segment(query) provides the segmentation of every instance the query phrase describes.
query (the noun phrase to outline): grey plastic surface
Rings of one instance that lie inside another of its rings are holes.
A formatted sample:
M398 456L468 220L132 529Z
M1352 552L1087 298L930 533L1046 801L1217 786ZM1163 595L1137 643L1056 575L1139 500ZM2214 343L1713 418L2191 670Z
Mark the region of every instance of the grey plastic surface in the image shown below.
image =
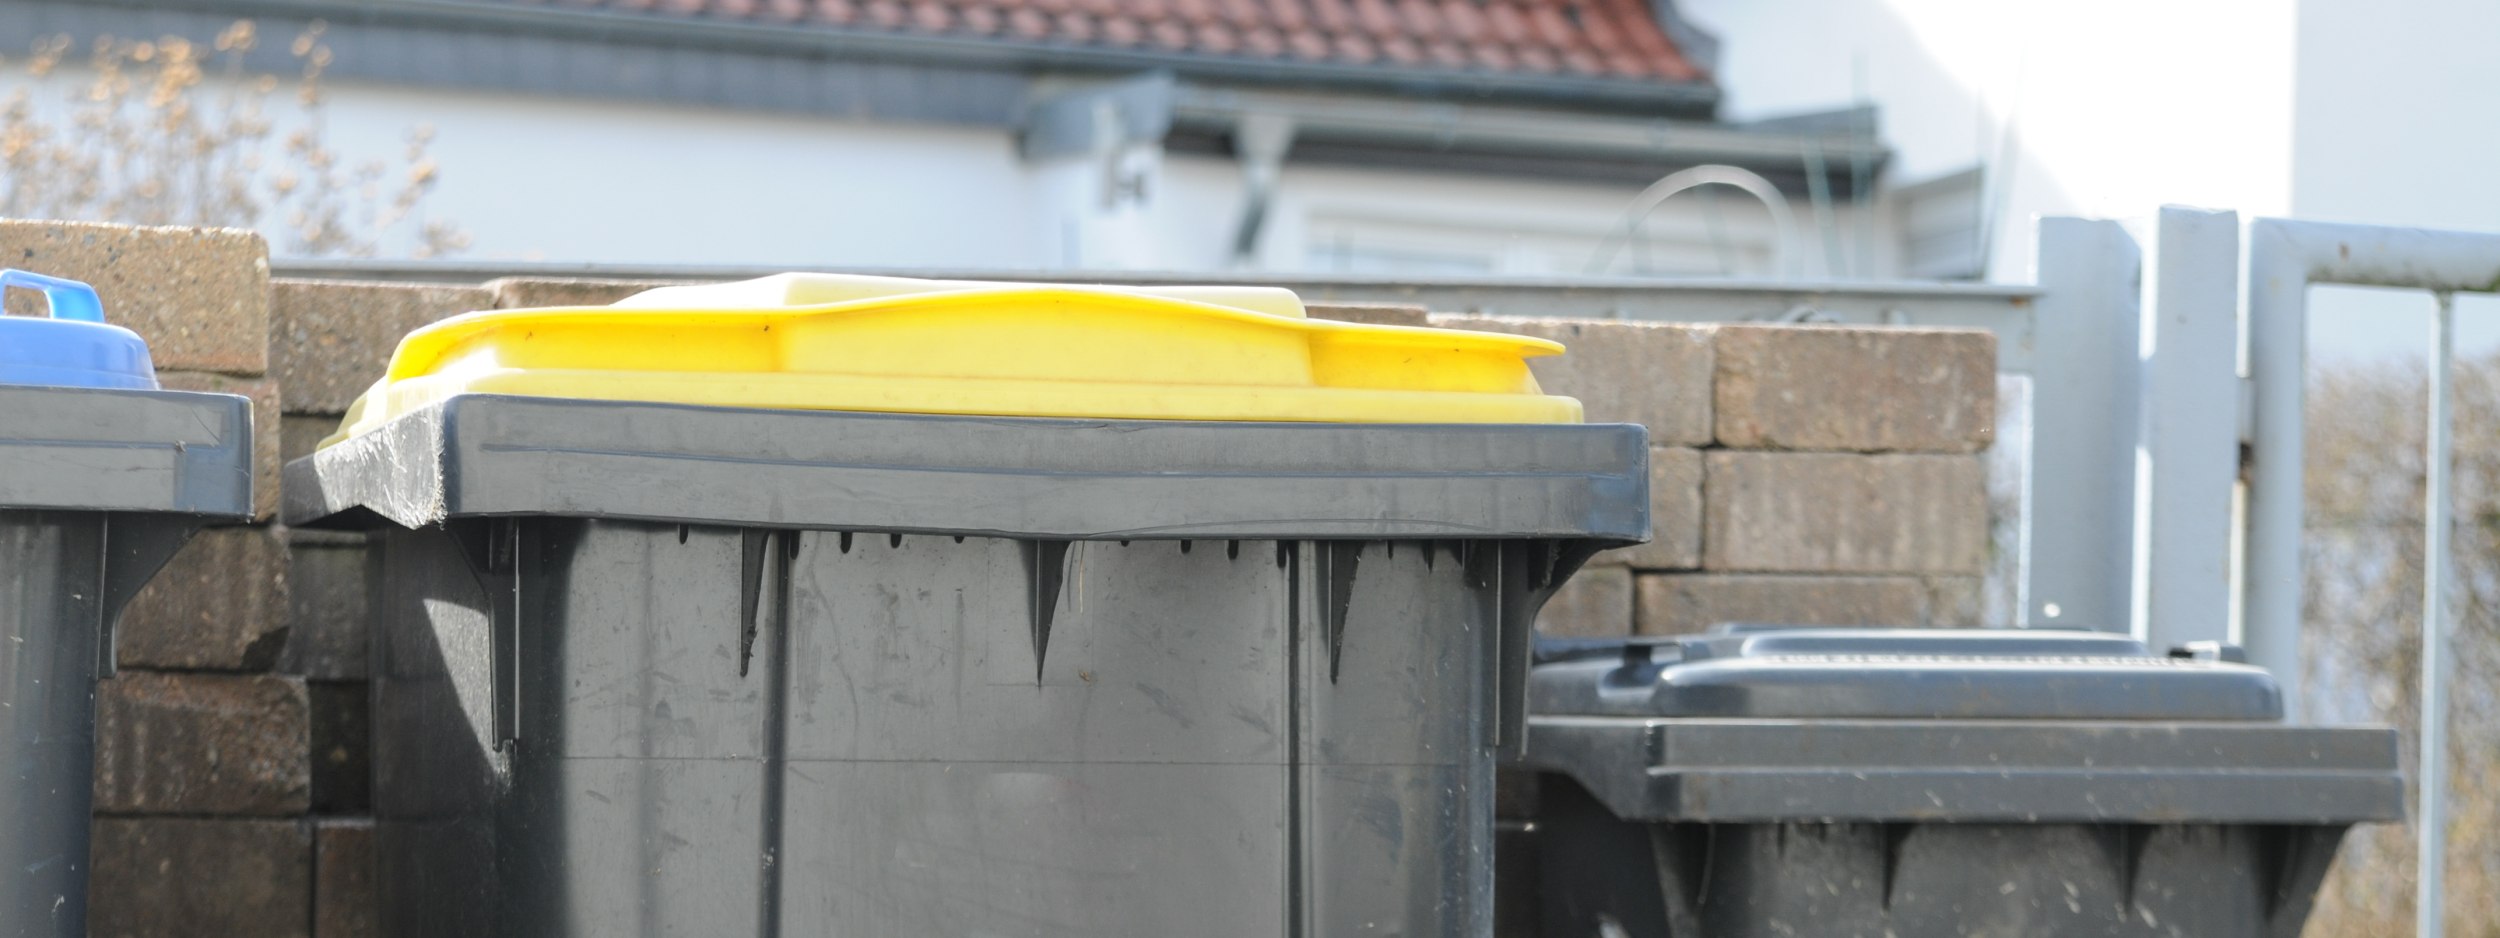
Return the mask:
M216 520L243 520L251 510L249 403L239 397L187 393L0 386L0 936L84 937L97 679L113 670L112 622L126 603L201 524Z
M378 525L375 806L383 923L395 935L813 934L1114 936L1489 935L1492 770L1522 745L1528 643L1538 606L1597 548L1646 536L1646 439L1639 427L1379 426L1173 423L898 416L463 396L288 466L289 519Z
M249 401L243 397L201 393L0 386L0 508L170 512L241 520L251 509Z
M991 418L761 410L471 395L418 411L287 466L285 516L289 524L355 523L339 516L360 508L409 528L462 516L527 514L1042 538L1545 538L1627 544L1647 538L1646 433L1632 425L1483 426L1218 423Z
M2216 647L2157 657L2129 637L2071 631L1735 629L1675 639L1547 644L1531 679L1530 766L1549 774L1534 818L1544 934L1590 935L1607 920L1630 936L2079 935L2296 937L2344 828L2355 822L2401 820L2405 800L2394 731L2385 728L2283 726L2272 679Z
M2279 695L2270 674L2245 664L2156 654L2128 636L2080 631L1777 628L1728 630L1664 641L1581 642L1542 651L1531 681L1530 711L1538 714L1716 717L2273 721L2283 716Z

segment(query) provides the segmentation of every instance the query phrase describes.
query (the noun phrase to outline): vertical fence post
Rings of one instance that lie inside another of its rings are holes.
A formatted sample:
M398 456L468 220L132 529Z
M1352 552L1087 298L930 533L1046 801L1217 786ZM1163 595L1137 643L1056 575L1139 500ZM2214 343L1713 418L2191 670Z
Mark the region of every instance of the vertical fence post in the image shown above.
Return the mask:
M2451 627L2447 603L2449 581L2451 432L2449 404L2454 322L2453 295L2443 291L2436 294L2437 307L2430 326L2425 477L2424 572L2421 667L2421 715L2418 776L2418 861L2417 938L2440 938L2444 929L2444 876L2447 770L2446 749Z
M2295 222L2256 218L2247 228L2246 308L2253 419L2243 595L2244 643L2250 662L2271 671L2280 689L2289 721L2303 719L2305 673L2300 648L2305 425L2306 297L2311 272L2295 236Z
M2230 565L2233 497L2238 477L2239 442L2238 321L2239 234L2236 214L2167 206L2160 210L2144 291L2146 348L2142 368L2140 464L2146 468L2136 481L2137 550L2132 571L2133 632L2159 650L2193 641L2226 639L2231 594Z
M2123 632L2127 628L2137 412L2140 256L2135 242L2117 222L2071 218L2040 220L2033 275L2042 292L2035 302L2031 448L2022 540L2021 622Z

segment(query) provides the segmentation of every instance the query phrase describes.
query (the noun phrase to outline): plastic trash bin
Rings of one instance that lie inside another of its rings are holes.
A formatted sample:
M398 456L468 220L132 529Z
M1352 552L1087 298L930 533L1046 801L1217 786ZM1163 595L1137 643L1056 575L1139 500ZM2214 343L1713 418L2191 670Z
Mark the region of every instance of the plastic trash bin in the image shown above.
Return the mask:
M1530 765L1541 772L1533 828L1544 936L2297 936L2345 828L2356 822L2399 820L2404 805L2394 731L2384 728L2285 726L2274 680L2223 646L2156 654L2128 636L2078 631L1723 628L1701 636L1652 640L1555 642L1540 647L1531 685Z
M48 317L0 316L0 936L84 936L97 681L114 670L112 624L126 602L203 523L246 519L251 509L249 402L236 396L160 391L142 338L105 322L95 293L84 284L11 270L0 272L0 288L36 289L48 295Z
M289 521L378 528L375 803L383 923L400 935L1481 935L1490 932L1491 777L1497 756L1520 746L1531 622L1542 601L1593 551L1646 536L1646 438L1640 427L1579 424L1577 403L1539 393L1522 360L1559 347L1516 337L1313 322L1283 290L1138 291L792 276L715 288L661 289L614 307L469 314L411 334L334 442L286 468Z

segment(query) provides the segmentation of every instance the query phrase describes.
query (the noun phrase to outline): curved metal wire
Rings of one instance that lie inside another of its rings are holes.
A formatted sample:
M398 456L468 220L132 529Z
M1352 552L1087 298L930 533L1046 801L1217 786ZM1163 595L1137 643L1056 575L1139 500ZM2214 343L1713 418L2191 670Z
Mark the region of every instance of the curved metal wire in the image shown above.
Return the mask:
M1796 226L1786 199L1772 182L1761 175L1739 167L1711 164L1681 170L1663 177L1636 195L1627 207L1622 223L1599 244L1585 272L1592 275L1604 273L1625 241L1635 236L1649 215L1668 199L1703 186L1720 185L1738 189L1762 202L1770 214L1774 229L1774 255L1784 277L1799 277L1792 241Z

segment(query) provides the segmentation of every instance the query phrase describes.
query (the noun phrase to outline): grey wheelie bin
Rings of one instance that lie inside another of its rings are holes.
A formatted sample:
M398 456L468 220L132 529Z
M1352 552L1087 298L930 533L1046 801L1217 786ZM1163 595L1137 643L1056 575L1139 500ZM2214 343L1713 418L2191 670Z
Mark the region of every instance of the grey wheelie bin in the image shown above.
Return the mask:
M12 270L0 272L0 288L40 289L50 300L48 317L0 316L0 936L84 937L97 682L114 670L112 624L126 602L200 526L213 521L240 521L251 513L249 402L237 396L158 391L146 345L137 334L103 323L101 306L86 285Z
M949 935L1087 936L1482 935L1490 933L1493 764L1520 746L1531 623L1540 604L1593 551L1646 536L1646 441L1640 427L1579 424L1576 403L1538 393L1520 360L1556 347L1509 337L1306 321L1282 291L1127 291L788 276L721 288L655 291L616 307L471 314L413 333L338 438L286 469L290 521L370 526L378 544L375 797L383 922L401 935Z
M2356 822L2400 820L2403 802L2395 734L2390 728L2285 726L2274 680L2223 646L2156 654L2128 636L2080 631L1725 628L1692 638L1546 644L1531 680L1530 762L1540 772L1532 835L1543 938L1611 936L2174 936L2296 938L2345 829Z

